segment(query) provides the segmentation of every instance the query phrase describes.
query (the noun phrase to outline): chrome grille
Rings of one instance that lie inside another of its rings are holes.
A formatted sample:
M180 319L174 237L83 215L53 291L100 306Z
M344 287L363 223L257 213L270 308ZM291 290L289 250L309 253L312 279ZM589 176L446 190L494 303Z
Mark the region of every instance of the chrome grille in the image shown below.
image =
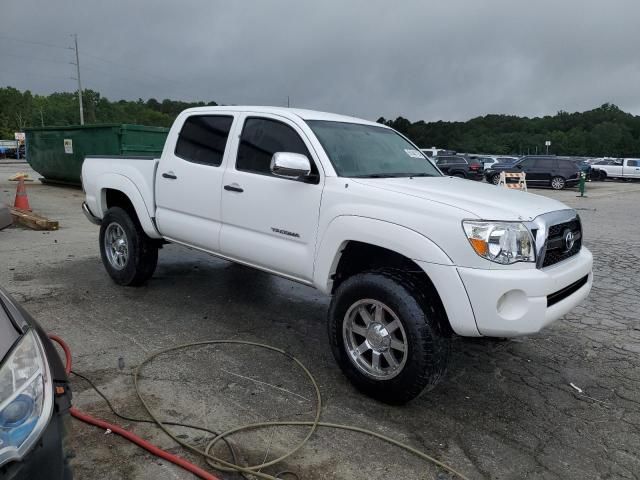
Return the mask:
M542 262L542 268L553 265L569 258L575 255L580 251L582 244L582 231L579 217L570 221L550 226L549 229L544 251L544 258ZM570 249L566 249L565 234L569 231L573 234L574 242Z
M582 246L582 232L581 221L575 210L567 209L542 214L526 224L532 234L535 242L536 258L536 264L537 268L544 268L565 260L579 253ZM570 230L574 239L574 243L568 250L566 247L565 235Z

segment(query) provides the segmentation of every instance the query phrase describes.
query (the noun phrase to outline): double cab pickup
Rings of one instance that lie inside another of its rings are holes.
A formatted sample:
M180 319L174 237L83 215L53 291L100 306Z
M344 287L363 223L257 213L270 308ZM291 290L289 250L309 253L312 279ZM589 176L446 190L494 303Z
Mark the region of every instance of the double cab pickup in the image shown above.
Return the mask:
M167 242L182 245L311 286L330 296L328 331L333 354L347 377L363 392L386 403L405 403L435 385L445 374L453 335L472 337L509 337L533 334L566 314L588 296L592 283L592 254L583 245L582 223L576 211L550 198L443 175L410 140L387 126L347 116L287 108L230 106L189 109L180 114L171 128L161 158L87 157L81 171L86 200L82 208L90 220L100 225L99 246L103 263L112 280L121 285L141 285L154 274L160 247Z

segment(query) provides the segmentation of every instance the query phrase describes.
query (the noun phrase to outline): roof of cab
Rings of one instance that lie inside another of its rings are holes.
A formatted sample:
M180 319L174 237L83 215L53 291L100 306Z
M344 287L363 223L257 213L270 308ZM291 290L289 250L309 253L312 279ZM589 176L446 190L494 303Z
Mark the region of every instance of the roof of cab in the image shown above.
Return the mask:
M374 122L354 117L331 113L311 110L283 107L261 106L239 106L231 105L229 106L209 106L192 108L184 111L190 113L204 113L227 112L248 112L260 114L271 114L280 115L288 118L297 117L303 120L319 120L362 124L380 126L385 126Z

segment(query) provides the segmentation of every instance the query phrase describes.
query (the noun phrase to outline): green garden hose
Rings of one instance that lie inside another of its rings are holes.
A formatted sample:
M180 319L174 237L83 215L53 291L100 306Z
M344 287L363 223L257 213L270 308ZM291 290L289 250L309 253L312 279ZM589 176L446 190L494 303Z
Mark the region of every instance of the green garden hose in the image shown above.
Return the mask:
M320 391L315 379L309 370L296 358L284 350L268 345L254 342L234 340L212 340L188 343L171 347L157 351L146 357L134 372L134 383L137 396L149 415L158 426L162 430L177 443L187 449L202 456L214 469L229 472L238 472L269 480L279 480L277 477L261 472L262 469L276 464L286 459L301 449L308 441L318 427L346 430L365 434L396 446L422 459L430 462L455 475L463 480L470 480L466 476L444 463L410 446L385 435L366 429L354 426L324 422L320 421L322 403ZM279 353L290 359L303 370L315 390L316 402L315 413L313 421L282 421L254 423L234 428L219 434L209 442L204 450L193 445L177 437L168 427L169 423L161 421L149 405L140 390L139 381L140 373L144 366L159 356L179 350L215 344L231 344L257 347ZM277 427L288 426L309 427L309 431L302 441L284 454L272 460L258 465L248 466L239 465L214 456L211 451L215 444L233 434L242 431Z

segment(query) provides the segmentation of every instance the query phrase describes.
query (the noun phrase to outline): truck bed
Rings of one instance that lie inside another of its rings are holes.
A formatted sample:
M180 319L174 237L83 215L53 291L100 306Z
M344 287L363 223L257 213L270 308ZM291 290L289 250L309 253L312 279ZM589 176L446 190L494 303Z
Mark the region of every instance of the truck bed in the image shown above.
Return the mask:
M101 218L107 207L103 190L108 186L120 185L124 191L131 191L133 196L132 203L142 202L150 220L155 216L155 202L154 183L159 159L151 156L112 156L92 155L84 158L81 177L83 188L86 193L86 202L89 208L94 215ZM141 219L146 232L149 233L145 220Z

